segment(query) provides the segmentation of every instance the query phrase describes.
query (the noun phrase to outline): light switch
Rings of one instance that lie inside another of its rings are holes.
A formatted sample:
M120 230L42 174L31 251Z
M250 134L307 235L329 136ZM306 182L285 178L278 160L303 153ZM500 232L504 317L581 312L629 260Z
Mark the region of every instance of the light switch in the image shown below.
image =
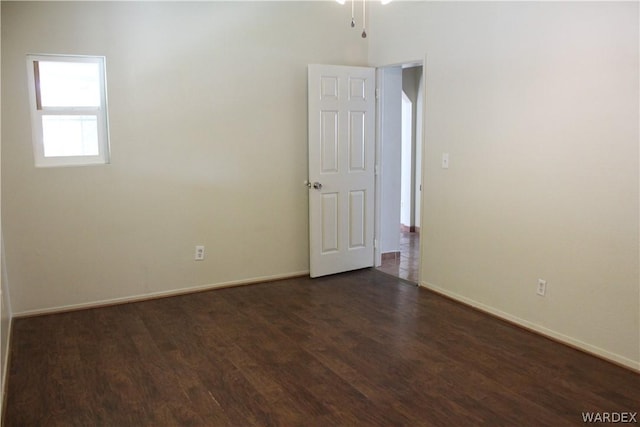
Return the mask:
M449 153L443 153L442 156L442 168L444 169L448 169L449 167Z

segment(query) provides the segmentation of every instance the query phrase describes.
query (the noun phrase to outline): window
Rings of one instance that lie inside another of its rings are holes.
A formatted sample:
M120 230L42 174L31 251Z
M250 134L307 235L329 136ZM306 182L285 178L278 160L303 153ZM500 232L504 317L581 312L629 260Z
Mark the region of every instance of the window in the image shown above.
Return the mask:
M104 164L109 162L108 122L107 117L105 68L105 57L43 55L28 55L27 60L35 165L41 167Z

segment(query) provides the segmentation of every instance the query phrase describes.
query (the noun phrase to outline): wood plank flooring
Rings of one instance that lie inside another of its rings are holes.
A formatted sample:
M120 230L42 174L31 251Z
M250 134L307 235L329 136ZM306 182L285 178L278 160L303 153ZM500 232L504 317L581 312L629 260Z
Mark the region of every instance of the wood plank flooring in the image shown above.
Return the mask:
M88 310L14 320L4 426L324 426L583 425L582 412L639 412L640 375L528 332L387 275L369 269L318 279L300 278Z

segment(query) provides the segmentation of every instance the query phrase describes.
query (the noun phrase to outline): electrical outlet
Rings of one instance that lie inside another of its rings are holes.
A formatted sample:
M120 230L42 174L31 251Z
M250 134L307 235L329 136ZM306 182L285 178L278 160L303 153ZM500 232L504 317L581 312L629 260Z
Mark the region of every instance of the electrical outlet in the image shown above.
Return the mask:
M546 280L540 279L538 279L537 294L540 296L545 296L546 292L546 287L547 283Z
M195 247L195 255L194 259L198 261L200 260L204 260L205 256L205 247L200 245Z

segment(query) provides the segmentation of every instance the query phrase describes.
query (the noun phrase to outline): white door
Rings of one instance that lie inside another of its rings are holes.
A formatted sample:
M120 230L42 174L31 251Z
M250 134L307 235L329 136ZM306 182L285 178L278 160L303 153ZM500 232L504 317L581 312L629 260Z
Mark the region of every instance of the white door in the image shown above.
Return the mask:
M315 277L373 266L374 256L374 214L375 116L375 69L371 68L324 65L309 65L308 73L309 179L310 277Z

